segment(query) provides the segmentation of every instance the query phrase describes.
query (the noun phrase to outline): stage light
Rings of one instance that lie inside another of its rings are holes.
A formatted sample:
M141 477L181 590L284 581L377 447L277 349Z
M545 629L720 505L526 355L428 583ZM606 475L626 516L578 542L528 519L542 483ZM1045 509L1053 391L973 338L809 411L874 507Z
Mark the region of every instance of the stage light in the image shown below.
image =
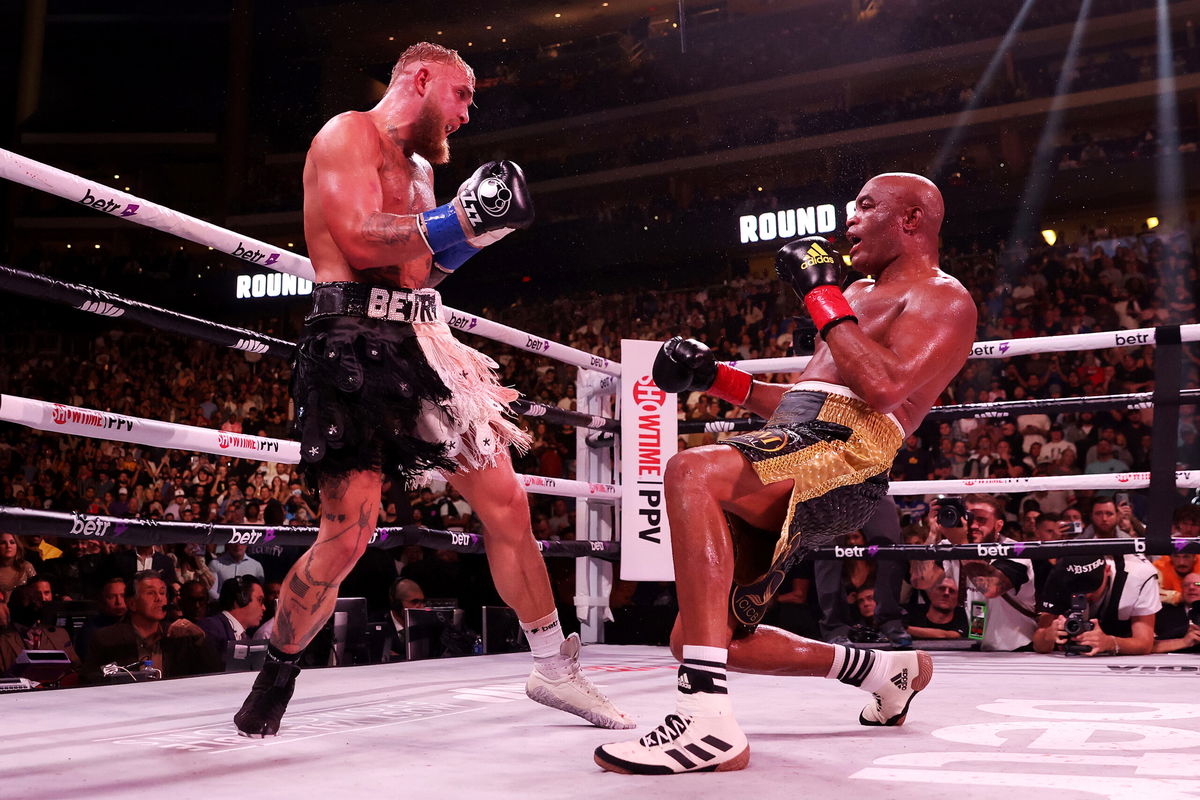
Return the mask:
M1054 246L1057 240L1057 234L1055 230L1051 229L1046 229L1041 232L1042 237L1047 245Z
M1159 217L1153 216L1149 216L1145 221L1147 229L1154 229L1158 227L1160 223Z
M848 254L843 254L842 257L844 264L848 267L852 265L851 258Z

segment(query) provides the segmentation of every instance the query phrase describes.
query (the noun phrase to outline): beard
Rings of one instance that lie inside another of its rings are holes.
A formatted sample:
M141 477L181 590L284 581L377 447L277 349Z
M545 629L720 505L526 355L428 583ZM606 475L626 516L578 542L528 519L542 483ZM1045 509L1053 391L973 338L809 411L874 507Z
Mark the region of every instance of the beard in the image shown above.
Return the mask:
M448 163L450 159L450 151L445 128L445 124L427 102L422 105L412 129L412 139L411 143L413 151L425 158L432 164L439 165Z

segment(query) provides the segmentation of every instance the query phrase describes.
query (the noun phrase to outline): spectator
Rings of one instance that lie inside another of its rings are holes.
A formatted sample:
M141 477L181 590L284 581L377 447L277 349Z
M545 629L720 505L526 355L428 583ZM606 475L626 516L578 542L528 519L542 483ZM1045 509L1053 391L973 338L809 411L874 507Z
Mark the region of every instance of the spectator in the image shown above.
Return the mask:
M20 634L12 624L8 602L9 594L7 590L0 589L0 674L6 674L9 668L14 662L24 647Z
M25 648L31 650L57 650L65 652L74 666L78 667L79 659L66 629L57 626L57 610L54 603L53 585L47 576L36 576L23 586L19 587L11 594L9 607L12 620L24 643Z
M227 655L228 645L232 642L244 642L250 639L250 632L261 624L265 610L264 591L261 581L253 575L246 574L226 580L222 585L219 600L220 612L200 619L198 626L205 632L207 645L223 660Z
M129 586L134 575L142 571L152 570L158 573L169 586L173 586L177 581L174 564L168 556L158 551L157 545L139 545L131 549L118 551L111 556L108 570L110 575L122 577Z
M166 678L220 671L221 665L204 645L204 632L189 620L179 619L167 625L167 586L158 573L151 570L136 573L127 589L128 612L122 621L98 631L92 640L83 671L85 682L101 682L104 678L102 667L108 664L134 669L148 662Z
M23 585L37 573L34 566L23 557L23 550L14 534L6 532L0 532L0 590L8 595L17 587Z
M1155 616L1161 607L1157 570L1140 555L1067 557L1058 559L1048 579L1039 606L1040 612L1033 641L1036 652L1047 653L1066 644L1065 615L1071 610L1073 597L1081 595L1086 599L1086 617L1095 627L1078 635L1074 641L1086 656L1111 655L1143 655L1152 652L1154 645Z
M1194 572L1200 571L1200 556L1188 553L1176 553L1157 558L1153 563L1159 573L1160 579L1161 597L1164 605L1177 605L1182 602L1184 591L1184 582L1188 575Z
M1100 538L1104 539L1121 538L1133 538L1132 530L1121 528L1124 519L1116 501L1111 497L1096 497L1093 502L1090 514L1091 523L1085 528L1080 538ZM1128 507L1127 501L1121 505Z
M110 578L103 585L97 596L97 614L89 618L77 634L75 640L75 646L80 658L86 660L89 645L96 632L120 621L128 613L125 600L126 584L122 578Z
M959 587L957 582L949 577L944 577L940 582L927 590L929 601L928 605L911 607L906 621L908 630L914 639L961 639L966 637L968 624L966 614L959 602Z
M197 579L192 579L183 583L180 589L177 602L183 618L197 623L202 619L208 616L209 604L209 584Z
M246 546L239 544L225 545L224 553L212 562L211 567L216 579L210 590L210 599L218 600L221 587L226 580L243 575L252 575L257 578L260 584L264 582L265 578L262 564L246 554Z
M982 650L1014 651L1027 648L1035 628L1035 591L1033 567L1029 560L1001 556L995 559L936 562L913 562L911 582L914 588L928 590L949 577L958 585L966 585L967 616L973 638L980 638ZM967 513L957 526L943 528L934 518L930 519L931 537L942 537L934 540L953 544L974 543L1014 544L1013 540L1000 536L1005 521L1002 504L992 495L968 495L962 502Z
M383 647L384 661L398 661L407 659L407 641L405 611L411 609L423 609L428 607L423 590L414 580L403 578L398 578L393 581L389 594L389 608L387 619L390 626L386 632L385 642Z
M1182 578L1183 591L1181 604L1175 605L1164 605L1156 618L1156 639L1154 653L1179 652L1200 652L1200 572L1192 572Z

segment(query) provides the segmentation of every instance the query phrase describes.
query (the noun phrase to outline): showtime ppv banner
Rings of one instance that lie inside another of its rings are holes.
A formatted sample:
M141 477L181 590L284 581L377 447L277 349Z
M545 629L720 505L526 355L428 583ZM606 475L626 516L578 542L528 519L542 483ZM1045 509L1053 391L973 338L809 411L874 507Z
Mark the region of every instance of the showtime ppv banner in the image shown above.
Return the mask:
M660 390L651 379L652 366L662 342L623 339L622 343L621 462L621 546L620 579L636 581L673 581L674 575L670 544L670 532L665 509L663 479L667 462L677 449L677 397Z

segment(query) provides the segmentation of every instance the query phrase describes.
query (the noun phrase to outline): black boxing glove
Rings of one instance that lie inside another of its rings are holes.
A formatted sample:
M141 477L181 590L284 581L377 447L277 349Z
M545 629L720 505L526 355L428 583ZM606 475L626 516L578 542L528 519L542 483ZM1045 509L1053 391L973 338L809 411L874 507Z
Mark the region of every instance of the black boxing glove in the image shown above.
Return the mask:
M717 362L711 349L699 341L675 336L664 344L655 359L652 374L655 384L665 391L672 393L697 390L738 405L743 405L749 396L754 378L748 373L724 363Z
M492 161L483 165L461 184L454 199L448 203L419 214L419 228L432 254L444 253L474 237L505 229L528 228L534 221L534 210L523 173L518 165L510 161ZM465 226L459 222L459 208L466 220Z
M803 301L822 337L838 324L848 321L859 322L840 289L847 271L840 253L822 237L810 236L790 242L778 251L776 259L776 270L781 280L789 284Z

